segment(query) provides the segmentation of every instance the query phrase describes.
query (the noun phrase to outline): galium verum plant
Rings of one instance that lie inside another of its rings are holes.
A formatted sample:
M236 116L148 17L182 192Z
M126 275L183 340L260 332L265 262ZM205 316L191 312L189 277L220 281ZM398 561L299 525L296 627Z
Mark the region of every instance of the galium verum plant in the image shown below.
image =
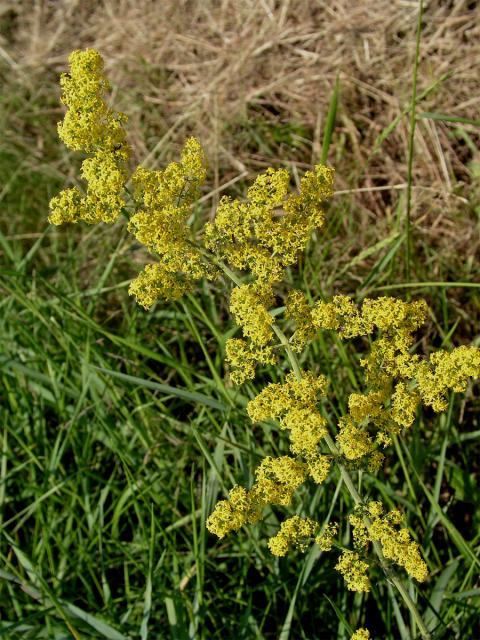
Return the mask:
M194 288L200 278L231 284L229 308L242 336L226 341L226 359L232 383L237 385L254 378L258 365L281 365L280 355L284 350L289 368L282 382L269 384L247 404L247 414L254 423L275 421L288 438L290 455L265 457L256 470L252 487L233 486L225 500L220 500L206 522L210 532L221 538L245 525L259 523L267 505L291 507L296 490L306 481L318 485L327 482L333 468L338 469L354 504L348 520L354 542L351 549L341 544L342 523L332 522L323 527L314 519L296 514L285 519L267 545L274 556L285 556L292 548L304 551L314 543L323 551L338 554L335 568L341 573L349 591L369 592L371 564L378 563L404 600L425 639L430 635L396 568L400 568L419 583L428 579L429 569L398 508L389 511L380 500L365 500L351 478L359 471L377 475L393 439L408 434L420 405L430 406L435 412L446 411L448 392L464 392L469 379L480 377L480 349L467 346L433 352L429 357L413 353L415 334L425 320L428 308L423 300L408 302L389 297L364 300L359 306L346 294L310 304L302 292L292 288L284 298L284 314L272 313L285 291L285 270L295 264L313 232L324 224L323 203L332 196L333 170L320 164L303 176L297 193L290 190L290 174L284 169L268 169L257 177L248 190L246 201L222 197L213 220L205 224L200 238L192 232L189 222L206 176L206 162L198 140L187 139L179 162L172 162L164 170L151 170L140 166L130 171L131 152L124 128L128 117L109 108L105 98L110 85L104 74L102 57L92 48L70 54L70 73L61 75L62 99L68 110L57 131L68 148L87 153L80 172L87 185L83 193L76 187L65 190L51 200L50 223L114 223L122 214L128 218L128 230L153 258L132 282L128 291L147 310L159 300L175 300ZM322 332L369 346L360 363L364 387L349 395L347 411L334 426L328 420L330 402L328 380L321 372L302 370L298 357ZM368 630L358 629L354 638L370 638Z

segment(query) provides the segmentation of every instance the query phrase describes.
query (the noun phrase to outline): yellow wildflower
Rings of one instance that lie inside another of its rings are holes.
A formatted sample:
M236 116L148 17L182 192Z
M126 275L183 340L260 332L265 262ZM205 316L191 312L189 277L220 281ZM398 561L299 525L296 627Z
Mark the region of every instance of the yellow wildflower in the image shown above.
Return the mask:
M233 383L239 385L249 379L253 379L255 375L255 368L258 362L265 365L275 365L278 359L271 345L261 346L257 346L244 339L238 338L231 338L226 341L226 355L225 360L231 367L230 377Z
M307 474L306 465L293 458L286 456L275 458L269 456L264 458L255 473L256 477L255 490L265 504L276 504L287 506L291 504L293 493L304 481Z
M326 552L331 550L333 546L335 537L338 533L338 523L328 523L322 532L316 536L315 541L318 545L322 551Z
M379 451L375 449L368 457L368 461L367 468L369 472L373 474L377 472L381 467L386 457Z
M305 408L301 405L294 407L287 412L280 422L281 427L290 431L289 435L291 444L290 447L292 452L296 454L313 455L317 452L317 446L320 441L327 433L325 418L316 410L309 407Z
M77 188L67 189L51 200L49 221L55 225L82 220L88 223L93 224L103 221L109 223L114 222L118 217L124 204L123 191L128 175L127 163L130 156L130 148L126 141L126 134L123 126L127 119L124 114L115 112L105 103L105 93L111 88L103 72L103 61L99 53L91 48L84 51L74 51L69 57L70 73L61 75L61 83L63 90L62 101L68 108L63 121L58 124L59 135L68 148L92 153L93 157L85 159L82 164L82 176L87 182L87 192L84 198Z
M339 560L335 566L335 569L341 573L347 585L347 588L352 591L362 592L366 592L370 591L370 581L367 574L368 568L368 564L360 559L359 554L348 550L344 550L341 555Z
M359 628L359 629L355 631L350 640L371 640L371 638L370 634L368 630L364 628Z
M299 194L288 196L289 174L285 169L276 170L269 169L258 177L247 192L248 201L243 203L227 197L222 198L217 209L215 220L205 226L205 238L206 246L222 259L237 269L251 269L263 284L271 284L279 279L283 268L294 263L298 254L305 246L313 230L323 224L322 203L332 195L333 171L327 167L318 165L313 172L307 172L301 181ZM284 214L278 215L278 208L283 208Z
M322 484L327 478L331 468L332 458L327 455L321 455L317 453L305 455L308 472L316 484Z
M264 505L257 500L255 494L250 492L239 486L235 486L229 491L229 500L223 500L218 502L214 510L207 520L206 525L208 530L222 539L228 532L239 530L245 523L254 524L261 518L261 513Z
M444 411L448 408L446 393L450 389L456 392L464 392L469 378L480 378L480 349L472 346L460 346L449 352L441 350L431 354L429 361L424 361L418 365L415 375L418 385L418 390L424 403L430 406L437 412Z
M404 382L399 382L396 386L391 398L392 404L390 415L393 421L401 428L409 428L415 420L416 410L420 401L420 397L419 394L412 390L410 390Z
M367 547L369 540L367 527L361 515L357 513L349 515L348 519L351 526L352 526L354 546L358 549L363 549Z
M336 438L339 448L348 460L355 460L364 456L373 451L374 447L374 442L367 432L355 425L349 416L340 417L339 426L340 428Z
M295 515L285 520L281 525L280 530L275 536L270 538L268 542L268 546L272 554L278 556L285 556L290 548L293 547L303 552L306 550L317 527L317 523L309 518L305 518Z
M235 320L243 329L243 333L247 337L256 345L266 345L273 338L273 332L272 328L273 320L272 316L268 313L267 306L271 304L273 297L268 289L254 284L245 284L234 288L231 295L230 302L230 310Z
M368 533L370 540L380 542L384 556L388 559L403 567L409 574L420 582L425 581L428 577L428 569L426 564L420 554L419 547L417 543L411 539L409 532L405 527L399 530L394 528L401 522L401 516L399 512L395 510L382 517L377 517L373 518L372 523L369 529Z
M174 300L193 288L195 281L202 278L213 279L218 275L216 269L206 262L198 249L193 246L190 229L187 220L191 213L192 206L198 196L200 187L204 182L206 174L205 158L200 144L195 138L189 138L183 148L180 162L171 162L165 169L156 171L138 167L132 177L135 197L140 205L129 221L128 230L154 254L158 256L158 263L146 267L132 283L128 292L136 297L139 303L148 308L159 298Z
M308 343L312 341L315 336L316 330L312 321L312 316L309 305L303 293L297 290L293 290L289 292L286 301L286 317L294 320L295 324L295 331L291 339L292 350L299 352L302 351Z

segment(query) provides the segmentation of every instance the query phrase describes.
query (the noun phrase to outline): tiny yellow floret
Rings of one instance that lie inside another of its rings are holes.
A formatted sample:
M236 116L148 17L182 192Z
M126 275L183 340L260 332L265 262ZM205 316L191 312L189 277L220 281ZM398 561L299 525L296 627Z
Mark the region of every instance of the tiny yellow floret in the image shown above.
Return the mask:
M355 631L350 640L371 640L371 638L370 634L368 630L364 628L360 628L356 631Z

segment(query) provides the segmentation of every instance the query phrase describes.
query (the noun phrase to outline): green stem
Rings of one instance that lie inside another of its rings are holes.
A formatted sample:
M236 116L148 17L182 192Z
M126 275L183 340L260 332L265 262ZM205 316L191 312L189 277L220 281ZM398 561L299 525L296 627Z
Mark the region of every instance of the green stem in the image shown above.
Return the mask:
M416 116L417 88L417 82L420 52L421 31L423 10L423 0L420 0L419 5L417 28L415 57L413 73L412 88L412 96L410 110L410 127L408 145L407 174L406 212L405 223L406 252L405 259L405 270L406 282L410 283L412 248L411 225L412 193L413 173L414 142L415 140Z

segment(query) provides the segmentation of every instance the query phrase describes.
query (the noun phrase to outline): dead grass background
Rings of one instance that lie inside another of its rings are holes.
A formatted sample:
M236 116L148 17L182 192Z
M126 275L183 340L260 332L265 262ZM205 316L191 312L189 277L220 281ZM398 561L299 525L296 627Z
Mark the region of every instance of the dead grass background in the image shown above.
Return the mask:
M336 185L344 212L337 240L332 240L340 264L347 267L362 250L390 234L397 215L403 214L407 165L408 115L404 115L379 147L378 138L410 105L418 1L399 0L318 2L310 0L102 0L21 0L2 3L0 54L4 93L23 96L23 107L11 107L3 118L4 143L24 151L24 165L42 167L63 180L74 177L77 169L57 143L47 141L62 113L58 105L58 73L65 69L67 56L73 48L97 47L106 59L107 72L115 84L114 103L129 114L131 138L139 160L153 166L175 155L186 135L194 134L205 144L211 165L213 189L239 181L238 187L266 165L286 165L301 172L318 159L327 109L337 74L340 80L340 102L329 160L337 169ZM418 260L427 265L427 278L477 278L480 249L478 182L480 159L478 126L420 119L416 128L413 201L414 233ZM423 19L418 94L429 91L418 103L417 113L432 112L471 119L479 119L480 5L472 0L426 0ZM358 262L368 269L373 263L367 259ZM354 281L362 277L348 269Z

